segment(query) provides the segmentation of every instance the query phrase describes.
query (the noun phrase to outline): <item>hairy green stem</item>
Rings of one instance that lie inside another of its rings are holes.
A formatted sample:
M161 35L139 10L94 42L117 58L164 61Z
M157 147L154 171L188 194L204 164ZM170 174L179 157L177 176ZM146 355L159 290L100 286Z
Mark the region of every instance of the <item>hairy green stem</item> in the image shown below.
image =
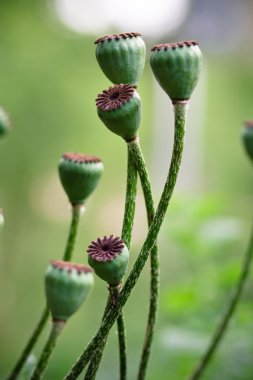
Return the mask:
M137 184L137 171L131 156L131 151L128 145L128 157L127 176L127 180L125 200L125 206L123 222L121 236L122 239L125 243L129 250L130 249L131 243L132 232L134 220L136 202Z
M142 352L138 374L138 380L144 380L150 355L157 317L159 290L159 261L157 244L155 244L150 254L150 289L149 310L144 342ZM152 192L151 184L145 162L138 140L136 140L128 144L140 178L144 196L147 214L148 224L150 226L155 214L155 204Z
M12 371L7 380L15 380L18 376L26 361L37 341L39 337L45 326L50 314L50 311L46 305L41 315L40 319L33 332L24 349L21 354L21 355ZM72 218L70 227L69 234L65 250L63 257L63 260L70 261L72 258L74 246L76 240L77 230L80 218L81 212L81 205L77 205L72 207Z
M126 343L124 320L123 321L123 325L120 325L123 318L122 312L117 319L118 331L118 337L120 334L124 334L124 336L119 338L119 343L120 365L120 378L126 380L127 369L126 366L127 362L126 361L126 353L124 352L126 348L125 341ZM85 375L84 380L94 380L99 367L100 363L102 359L103 353L106 343L108 336L109 332L104 338L100 345L90 359L89 365ZM109 286L108 291L109 289L109 296L107 306L104 313L102 321L103 321L109 309L107 308L116 304L118 296L119 297L121 285L116 286ZM124 355L123 360L121 360L121 355ZM122 348L122 344L124 345Z
M53 321L51 331L48 339L44 347L41 355L37 365L31 378L31 380L40 380L42 377L47 366L50 357L55 347L57 339L59 336L65 325L65 321Z
M250 266L252 261L253 255L253 226L251 235L245 255L243 261L239 278L234 290L234 292L224 314L214 332L206 351L192 373L188 378L188 380L197 380L199 379L210 362L219 344L224 336L230 321L233 316L240 299L246 281L250 272Z
M174 105L175 111L175 126L174 143L171 163L168 175L158 207L141 250L130 274L127 279L123 287L116 305L110 309L96 334L83 353L77 360L64 379L67 380L71 380L76 379L83 370L89 361L91 356L95 349L103 343L104 338L108 333L128 299L134 287L149 256L149 252L151 251L155 244L171 198L175 185L181 162L183 149L186 106L186 104L179 103Z
M90 360L88 368L85 375L84 380L94 380L96 377L96 375L102 359L103 353L106 343L107 338L108 334L104 339L103 341L93 355Z
M131 156L131 152L129 146L128 147L127 181L125 200L125 207L124 214L121 237L125 244L130 249L133 225L134 221L136 199L137 187L137 171ZM120 369L120 380L126 380L127 376L127 358L126 337L126 333L123 312L121 312L117 319L118 341L119 347ZM107 334L102 343L92 356L84 379L87 380L91 380L95 379L96 374L98 370L102 357L105 346L107 340L108 334ZM109 302L115 302L119 295L118 291L115 299L115 294L111 296ZM105 311L103 319L105 318L106 312ZM106 310L109 308L107 306ZM119 287L116 289L119 290Z
M118 340L119 347L120 367L120 380L126 380L127 378L127 355L126 336L126 332L123 313L122 311L117 319Z
M69 233L65 250L63 258L64 261L70 261L72 260L73 252L76 240L78 227L82 210L83 206L84 205L73 205L72 208L72 218Z
M106 335L104 342L104 344L99 347L98 350L95 351L93 355L90 359L89 365L85 375L84 380L91 380L95 379L97 371L98 371L100 363L102 359L103 351L106 343L107 337ZM111 297L110 288L108 287L109 294L106 306L103 313L102 322L110 308L111 302Z
M37 340L41 333L47 321L50 314L50 312L47 305L41 315L41 317L33 332L33 333L28 342L20 357L11 373L7 379L8 380L12 380L17 379L20 372L23 367L33 348L37 341Z
M135 211L136 202L137 184L137 171L131 156L131 152L128 145L128 155L127 178L126 195L124 216L121 237L124 242L130 251L132 233ZM118 341L119 345L120 371L120 380L127 380L127 357L126 336L126 332L123 313L122 311L117 318Z

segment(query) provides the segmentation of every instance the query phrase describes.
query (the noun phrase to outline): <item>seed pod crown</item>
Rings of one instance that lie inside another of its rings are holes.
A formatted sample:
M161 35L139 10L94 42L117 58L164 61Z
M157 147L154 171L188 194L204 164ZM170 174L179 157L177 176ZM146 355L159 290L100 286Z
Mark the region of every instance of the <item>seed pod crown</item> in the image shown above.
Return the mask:
M118 285L121 281L126 272L129 258L129 252L123 241L119 237L115 237L112 235L108 237L104 236L103 238L99 238L95 241L92 242L87 251L88 253L88 260L89 264L94 270L97 275L106 282L111 285Z

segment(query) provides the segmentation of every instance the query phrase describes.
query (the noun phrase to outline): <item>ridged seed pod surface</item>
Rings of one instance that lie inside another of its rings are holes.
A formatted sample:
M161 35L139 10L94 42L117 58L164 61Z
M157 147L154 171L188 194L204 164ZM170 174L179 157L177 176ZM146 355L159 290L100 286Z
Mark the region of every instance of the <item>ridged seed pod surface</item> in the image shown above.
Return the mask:
M188 100L190 97L198 81L202 64L202 54L196 42L192 41L186 41L186 42L171 44L164 44L153 46L150 61L153 72L157 80L160 85L173 101L180 100Z
M145 63L146 47L139 33L121 33L123 34L105 36L99 39L95 42L97 46L96 49L96 56L101 69L110 81L115 84L126 83L136 86L142 74Z
M86 199L93 191L96 187L101 176L103 171L103 164L98 157L85 155L74 153L65 153L62 157L59 164L59 174L62 185L64 189L67 194L70 201L73 205L78 204L82 204Z
M67 320L82 304L87 297L94 283L94 277L91 268L71 263L59 261L52 261L47 270L45 276L45 286L48 305L54 319L63 320Z

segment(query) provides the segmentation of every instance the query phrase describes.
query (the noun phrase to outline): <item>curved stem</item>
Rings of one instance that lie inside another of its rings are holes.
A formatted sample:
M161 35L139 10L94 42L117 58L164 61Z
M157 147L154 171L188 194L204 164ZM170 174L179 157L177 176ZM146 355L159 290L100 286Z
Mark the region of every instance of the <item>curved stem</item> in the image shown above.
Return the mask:
M37 364L37 360L34 354L30 354L25 364L19 377L19 380L30 380L31 377L35 369Z
M72 208L72 218L68 237L64 254L63 259L65 261L70 261L72 260L73 252L76 240L78 227L82 210L83 205L73 205Z
M95 352L91 358L89 364L87 371L85 375L84 380L93 380L96 378L96 374L100 365L102 358L108 334L104 339L104 340L99 347Z
M199 379L210 362L214 354L226 331L230 321L233 316L240 299L244 286L249 274L250 270L250 265L252 261L253 255L253 227L248 245L243 261L239 278L230 301L224 314L214 332L206 351L198 364L195 368L192 373L188 378L188 380L195 380Z
M137 186L137 171L131 156L131 152L128 145L128 156L127 179L125 207L124 216L121 237L124 242L130 251L132 233L135 211L136 200ZM120 370L120 380L126 380L127 376L127 355L126 336L126 332L124 319L123 312L121 312L117 319L118 340L119 346Z
M109 331L95 352L90 359L89 365L85 376L83 380L94 380L99 367L100 363L102 359L103 353L106 343L108 337ZM119 347L120 359L123 353L123 360L120 360L120 377L121 379L123 375L123 379L126 380L126 360L125 350L126 348L125 341L126 343L125 336L119 338ZM119 295L121 285L116 286L109 286L108 291L109 289L109 296L107 306L104 313L103 317L103 321L110 306L116 303ZM118 334L125 333L125 328L123 323L118 329ZM117 319L117 324L121 323L121 315L123 319L122 312ZM124 345L122 348L122 344Z
M17 379L18 376L25 363L38 339L47 321L50 314L50 312L47 305L41 315L41 317L33 332L33 333L28 342L20 357L11 373L7 379L8 380L12 380Z
M137 171L131 156L131 152L129 146L128 147L127 181L125 200L125 207L124 214L121 237L125 244L130 249L133 225L134 221L136 199L137 187ZM120 370L120 380L126 380L127 376L127 358L126 337L126 333L123 312L121 312L117 319L118 340L119 348ZM96 374L98 370L103 354L108 335L107 334L103 342L92 356L90 359L90 363L85 376L84 380L90 380L95 379ZM112 305L112 297L116 302L115 296L119 297L119 287L117 287L117 294L111 294L109 301ZM103 321L106 315L106 311L104 312ZM109 290L113 288L115 287L109 287Z
M37 341L49 317L50 313L47 305L42 312L40 319L33 332L24 349L21 354L21 355L12 371L7 380L15 380L18 376L26 361ZM80 219L81 211L81 207L78 205L72 207L72 218L70 227L69 234L65 250L63 257L63 260L70 261L72 258L74 246L76 239L78 224Z
M125 242L126 246L130 249L131 243L132 232L134 220L136 200L137 186L137 171L131 156L131 151L128 145L128 157L127 176L127 180L125 200L125 206L123 222L121 236L122 240Z
M57 339L59 336L65 325L65 321L53 321L51 331L48 339L44 347L41 355L37 365L33 374L31 378L31 380L37 380L41 379L46 368L50 357L55 347Z
M118 317L117 320L118 340L119 347L120 367L120 380L126 380L127 376L127 355L126 336L126 332L124 318L123 312L121 312Z
M102 344L105 337L108 333L128 299L133 289L148 258L149 253L156 243L157 238L169 204L175 185L180 166L183 149L184 135L185 118L186 104L179 104L175 104L175 128L174 143L171 163L168 175L160 201L156 212L148 232L147 236L133 268L124 285L121 292L117 303L115 307L110 309L96 334L83 353L78 359L64 379L67 380L71 380L76 379L86 366L94 350Z
M103 351L104 350L107 338L107 335L104 340L104 344L100 346L98 350L95 351L93 355L90 359L89 365L85 376L84 379L85 380L91 380L95 379L97 371L98 371L100 363L102 359ZM110 308L111 302L111 295L109 291L109 294L106 306L103 313L102 322Z
M120 380L127 380L127 362L126 357L127 359L126 346L126 335L124 321L123 313L121 312L117 318L118 340L119 347L120 367ZM95 379L97 371L98 371L100 363L102 359L103 353L106 343L108 337L109 331L106 335L96 351L95 352L90 359L89 365L85 376L83 380L91 380ZM111 298L110 296L109 302L111 302L113 297L113 302L115 302L115 295ZM104 318L106 314L106 310L104 316Z
M150 254L150 291L149 310L144 342L142 351L137 380L144 380L146 372L151 349L157 316L159 292L159 261L157 245L156 243ZM140 178L146 205L148 223L149 227L155 215L155 203L153 197L151 185L145 162L139 143L135 141L128 144Z

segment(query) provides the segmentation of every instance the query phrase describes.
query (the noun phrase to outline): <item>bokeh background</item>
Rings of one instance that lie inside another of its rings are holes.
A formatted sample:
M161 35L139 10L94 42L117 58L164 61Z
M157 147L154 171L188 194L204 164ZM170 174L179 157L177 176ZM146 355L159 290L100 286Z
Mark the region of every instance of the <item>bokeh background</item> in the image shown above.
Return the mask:
M81 224L74 256L75 261L87 262L86 249L91 240L105 234L120 234L124 201L126 158L125 143L105 129L97 117L94 101L98 93L110 85L96 63L94 40L104 34L138 30L147 44L147 64L138 89L144 106L140 137L158 202L169 163L173 130L173 117L170 102L155 82L148 61L151 44L190 39L198 40L205 56L201 79L190 106L183 164L176 190L159 238L161 261L161 290L159 320L147 380L185 379L207 345L209 338L225 307L237 278L251 228L253 179L251 166L244 154L240 138L242 122L253 117L253 56L252 33L253 4L251 0L169 0L117 2L113 0L81 0L19 1L0 1L0 103L9 113L13 127L11 134L0 142L0 204L3 208L6 222L0 238L0 289L1 297L0 320L0 379L4 378L13 365L39 317L44 304L43 275L49 259L62 257L69 225L70 209L58 179L57 166L61 153L69 151L99 155L104 160L105 172L98 188L89 200ZM205 375L204 380L252 380L253 289L251 277L227 335ZM91 297L67 325L45 375L48 380L61 379L95 332L100 320L106 300L106 288L98 279ZM135 379L143 339L148 303L148 264L125 309L129 350L129 379ZM97 380L118 379L117 335L113 328ZM131 261L132 266L147 231L142 195L139 191ZM38 356L48 332L49 325L34 352Z

